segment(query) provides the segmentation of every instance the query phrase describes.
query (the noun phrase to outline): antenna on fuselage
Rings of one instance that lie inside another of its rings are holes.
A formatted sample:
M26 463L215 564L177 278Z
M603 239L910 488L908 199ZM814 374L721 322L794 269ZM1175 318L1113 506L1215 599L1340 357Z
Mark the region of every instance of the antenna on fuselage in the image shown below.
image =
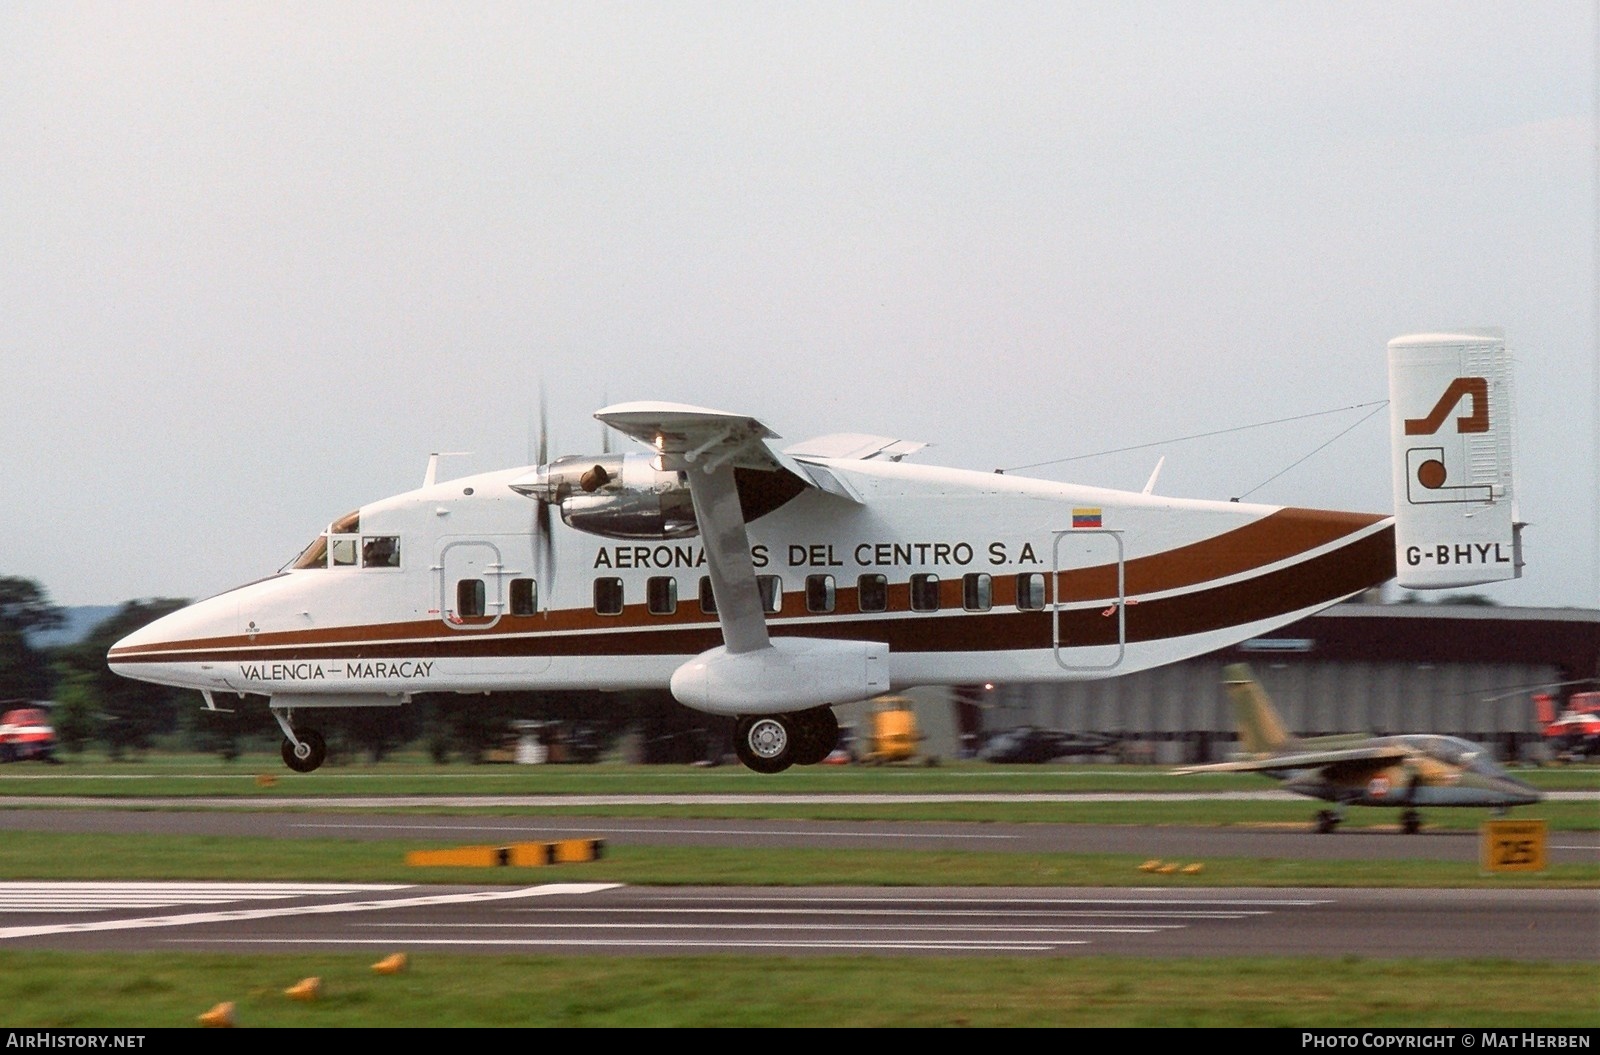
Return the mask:
M1164 464L1165 457L1162 456L1157 463L1142 491L1143 494L1148 495L1152 493L1158 477Z
M438 464L441 457L456 456L465 456L472 452L455 451L457 452L434 452L430 454L422 486L426 488L433 486L436 482Z

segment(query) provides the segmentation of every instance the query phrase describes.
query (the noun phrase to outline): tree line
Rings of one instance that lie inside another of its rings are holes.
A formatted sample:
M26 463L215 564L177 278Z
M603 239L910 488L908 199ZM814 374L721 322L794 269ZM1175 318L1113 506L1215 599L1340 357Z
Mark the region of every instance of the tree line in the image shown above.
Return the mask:
M124 678L110 671L105 655L118 639L191 602L185 598L155 598L126 601L78 642L46 647L34 642L65 624L65 615L39 583L25 578L0 576L0 701L48 702L61 753L70 757L98 751L113 760L134 760L156 749L203 751L234 759L249 747L275 750L281 735L264 696L215 697L219 711L208 710L199 692ZM498 760L518 721L541 721L551 761L592 761L623 752L634 762L681 762L722 759L731 743L731 722L684 708L666 692L520 692L484 694L422 693L400 706L318 711L316 724L330 743L330 765L362 757L376 762L403 750L424 750L435 762Z

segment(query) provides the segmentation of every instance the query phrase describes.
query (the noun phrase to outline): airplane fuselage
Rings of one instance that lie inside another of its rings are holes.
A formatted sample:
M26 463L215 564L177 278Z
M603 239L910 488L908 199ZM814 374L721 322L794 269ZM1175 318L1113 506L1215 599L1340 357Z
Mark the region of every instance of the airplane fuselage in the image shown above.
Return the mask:
M1425 806L1449 806L1505 808L1539 802L1543 796L1537 789L1510 775L1480 746L1458 737L1436 734L1407 734L1361 740L1365 747L1375 750L1391 750L1405 756L1399 761L1353 761L1300 770L1284 770L1272 774L1283 780L1286 790L1343 805L1420 807ZM1317 741L1301 741L1301 747Z
M745 504L777 504L748 524L750 557L763 591L770 635L879 642L887 646L889 688L979 680L1054 681L1129 673L1196 655L1266 632L1394 577L1392 523L1389 516L1155 497L995 474L875 461L814 461L854 490L858 502L808 488L780 500L751 496L762 481L740 481ZM662 688L685 661L722 643L700 538L617 539L556 526L548 567L543 567L533 503L508 485L530 472L523 468L455 479L374 503L335 523L291 568L175 612L118 643L108 658L119 674L219 693L263 694L309 706L421 692Z

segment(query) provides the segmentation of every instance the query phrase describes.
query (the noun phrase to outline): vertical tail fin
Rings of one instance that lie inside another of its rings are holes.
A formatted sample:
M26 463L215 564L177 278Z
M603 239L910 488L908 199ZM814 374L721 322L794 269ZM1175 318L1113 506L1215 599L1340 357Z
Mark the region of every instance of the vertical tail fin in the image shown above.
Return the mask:
M1520 577L1523 564L1515 499L1511 369L1503 334L1496 330L1402 336L1388 343L1396 557L1399 584L1414 589L1458 588Z
M1284 726L1279 715L1264 690L1254 678L1248 666L1243 664L1233 664L1224 669L1224 683L1229 693L1242 747L1250 753L1257 754L1283 750L1293 742L1294 738Z

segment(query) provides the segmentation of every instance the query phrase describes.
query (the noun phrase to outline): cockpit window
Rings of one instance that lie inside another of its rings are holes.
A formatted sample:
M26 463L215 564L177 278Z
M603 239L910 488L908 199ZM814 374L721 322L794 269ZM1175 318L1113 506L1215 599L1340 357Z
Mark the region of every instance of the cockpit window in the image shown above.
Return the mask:
M362 541L362 563L364 567L400 567L400 553L399 538L395 536L365 536Z
M336 567L349 567L356 565L356 545L357 541L354 537L342 536L331 538L331 547L332 565Z
M359 509L344 515L333 522L329 529L329 534L355 534L360 532L359 522L360 516Z
M318 535L301 553L290 566L295 569L325 568L327 565L328 539L326 535Z

